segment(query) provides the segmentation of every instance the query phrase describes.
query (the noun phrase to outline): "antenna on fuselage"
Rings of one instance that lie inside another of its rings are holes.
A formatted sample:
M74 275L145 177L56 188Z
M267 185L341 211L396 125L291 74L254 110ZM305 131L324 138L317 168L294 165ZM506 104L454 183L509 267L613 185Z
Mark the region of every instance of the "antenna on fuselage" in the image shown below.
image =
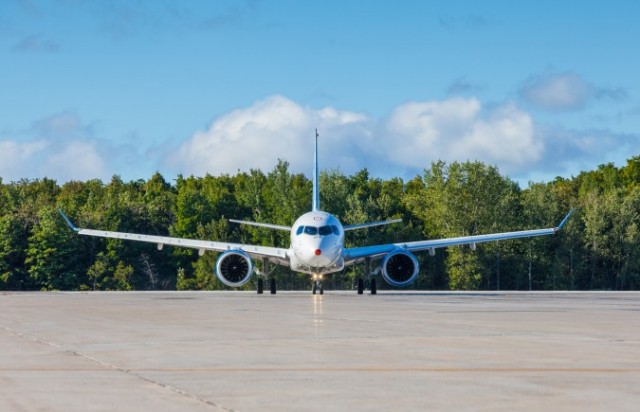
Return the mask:
M319 191L319 183L318 160L318 139L319 135L317 129L315 129L315 139L314 162L313 187L312 211L316 211L320 210Z

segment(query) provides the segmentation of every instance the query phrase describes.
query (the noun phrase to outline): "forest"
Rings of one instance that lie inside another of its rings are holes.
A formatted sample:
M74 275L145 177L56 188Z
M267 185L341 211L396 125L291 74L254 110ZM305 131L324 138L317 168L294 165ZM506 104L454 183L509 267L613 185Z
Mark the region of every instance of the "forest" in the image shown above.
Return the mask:
M640 286L640 156L629 159L623 167L606 164L572 178L559 178L547 183L531 183L524 190L493 166L478 162L435 162L411 180L374 178L365 169L348 176L339 171L322 172L320 179L321 208L335 215L347 225L402 217L404 223L347 232L346 247L530 229L556 226L570 209L576 209L563 231L554 236L478 244L476 252L467 247L440 248L434 256L419 252L420 274L410 289L429 290L637 290ZM117 175L107 183L100 180L72 181L60 185L49 178L0 183L0 290L214 290L227 288L217 280L213 270L218 255L209 251L200 257L196 250L166 247L160 251L152 244L79 236L68 228L57 210L64 210L78 227L288 247L289 233L231 223L227 219L242 219L290 226L298 216L311 209L312 182L302 174L291 173L287 162L281 160L268 174L258 170L230 175L195 177L178 176L171 182L158 173L148 179L125 182ZM279 289L311 289L310 277L279 266L274 273ZM325 289L352 289L365 270L359 265L330 276L325 282ZM256 276L244 288L255 289ZM379 288L391 288L380 281Z

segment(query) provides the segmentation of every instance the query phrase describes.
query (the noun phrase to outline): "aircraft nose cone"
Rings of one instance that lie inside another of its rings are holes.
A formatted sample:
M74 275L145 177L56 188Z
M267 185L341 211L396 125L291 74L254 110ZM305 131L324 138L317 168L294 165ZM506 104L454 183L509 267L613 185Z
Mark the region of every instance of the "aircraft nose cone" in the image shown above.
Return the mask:
M320 256L322 253L321 249L316 249L315 251L315 255L318 256Z

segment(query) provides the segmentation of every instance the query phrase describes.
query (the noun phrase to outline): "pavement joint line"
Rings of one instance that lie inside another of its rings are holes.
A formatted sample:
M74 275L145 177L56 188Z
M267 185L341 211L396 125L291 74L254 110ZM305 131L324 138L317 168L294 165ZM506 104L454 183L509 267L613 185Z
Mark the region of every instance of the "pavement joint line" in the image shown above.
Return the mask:
M19 295L21 299L6 299L0 292L0 340L6 347L0 359L1 410L105 410L175 412L187 410L219 411L376 410L433 410L450 411L508 408L526 411L596 411L611 410L635 412L640 401L640 293L622 294L547 295L510 294L500 299L460 295L410 294L383 299L332 294L318 301L309 295L280 294L274 299L257 296L252 292L231 293L82 293Z
M62 345L52 341L18 331L0 324L1 329L22 339L26 339L34 342L50 346L90 362L101 366L103 368L95 369L91 368L83 369L72 369L56 368L50 369L38 368L28 369L24 368L18 369L14 369L0 368L0 371L11 372L42 372L49 371L53 372L68 371L75 372L88 371L92 372L108 370L123 373L177 394L197 401L205 405L229 412L234 412L234 410L199 397L179 388L145 377L140 374L146 370L142 369L138 371L123 368L84 354L72 349L65 349Z
M172 385L166 384L150 378L140 375L146 371L145 369L136 370L138 369L129 369L120 367L81 353L77 351L68 351L72 354L86 360L128 375L170 391L182 396L192 399L209 406L228 412L234 412L234 410L223 406L216 403L199 397L187 391Z
M348 373L374 372L387 373L401 372L432 373L541 373L553 373L560 374L565 373L578 374L582 373L621 374L631 374L640 373L640 368L614 368L610 367L596 368L563 368L551 367L511 368L489 367L480 368L430 367L320 367L313 368L305 367L285 367L281 368L273 367L259 367L239 368L217 367L137 368L127 369L114 366L108 368L113 371L126 373L148 382L211 405L226 410L231 410L211 402L199 399L188 393L178 388L158 382L140 375L141 373L180 372L235 372L244 373L267 372L271 373L276 372L288 373L293 372L306 372L329 373L341 372ZM104 371L104 368L0 368L0 372L95 372ZM93 361L92 359L81 354L73 353L82 358ZM99 365L105 365L103 361L95 360Z
M3 325L0 325L0 328L8 333L23 339L29 340L33 342L44 344L60 349L63 349L60 345L52 341L51 341L31 335L27 334L21 332Z

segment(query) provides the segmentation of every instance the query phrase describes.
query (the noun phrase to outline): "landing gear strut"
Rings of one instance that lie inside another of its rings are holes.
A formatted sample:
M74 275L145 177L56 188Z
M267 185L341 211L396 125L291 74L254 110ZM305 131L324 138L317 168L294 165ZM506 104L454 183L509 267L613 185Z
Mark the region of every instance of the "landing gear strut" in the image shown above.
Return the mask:
M277 290L275 278L271 275L275 267L271 269L270 268L269 262L267 258L263 258L262 263L262 272L256 271L259 277L257 281L257 294L263 294L264 290L264 281L263 276L267 276L271 278L269 280L270 282L270 293L275 295Z
M313 281L312 292L315 296L316 293L323 294L323 286L321 281L315 280L317 281Z
M376 280L373 276L371 269L371 258L367 258L365 261L365 278L369 280L370 284L370 293L373 295L377 294L377 284ZM365 283L364 279L361 276L358 280L358 285L357 292L360 296L364 293L364 289Z
M313 274L312 279L313 284L312 285L312 292L315 296L316 293L323 294L323 285L322 281L323 279L323 275L321 274Z

